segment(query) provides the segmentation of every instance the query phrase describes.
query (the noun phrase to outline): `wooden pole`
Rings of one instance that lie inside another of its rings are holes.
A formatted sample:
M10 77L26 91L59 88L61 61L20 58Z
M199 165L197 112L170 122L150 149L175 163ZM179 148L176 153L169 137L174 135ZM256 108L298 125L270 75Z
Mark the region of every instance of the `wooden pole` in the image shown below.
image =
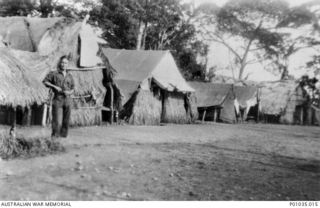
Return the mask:
M303 125L304 123L304 109L305 108L301 107L300 114L300 125Z
M260 88L258 88L257 91L256 100L257 98L257 115L256 122L259 123L260 121Z
M119 113L116 109L115 114L115 120L116 124L120 124L118 123L119 119Z
M109 83L110 95L110 101L109 105L110 109L110 124L113 124L114 118L114 91L111 83Z
M205 110L202 117L202 122L204 122L206 114L207 109L205 109Z
M32 115L32 111L30 106L25 107L27 108L27 118L26 125L30 126L31 125Z
M50 124L52 121L52 102L50 102L48 106L48 110L47 115L48 113L46 120L46 124Z
M213 122L217 122L217 109L214 109L213 112Z
M42 126L45 127L46 126L47 116L47 110L48 112L47 104L44 104L43 106L42 121Z

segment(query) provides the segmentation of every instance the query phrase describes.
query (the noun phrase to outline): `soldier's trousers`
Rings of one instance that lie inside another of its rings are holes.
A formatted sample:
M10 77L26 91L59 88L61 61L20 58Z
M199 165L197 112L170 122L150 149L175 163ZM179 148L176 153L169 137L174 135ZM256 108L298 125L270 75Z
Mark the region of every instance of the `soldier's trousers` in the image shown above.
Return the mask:
M68 135L69 123L71 112L71 102L70 98L66 98L54 99L53 98L52 109L52 136L55 137L67 137Z

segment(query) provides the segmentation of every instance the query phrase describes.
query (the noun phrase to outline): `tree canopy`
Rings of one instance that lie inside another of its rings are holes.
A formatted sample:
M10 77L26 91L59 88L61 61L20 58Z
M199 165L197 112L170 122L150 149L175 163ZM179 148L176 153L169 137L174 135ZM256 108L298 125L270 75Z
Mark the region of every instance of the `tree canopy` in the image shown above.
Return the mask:
M1 8L0 12L1 16L27 16L27 15L44 17L55 16L69 16L81 19L88 13L92 16L89 21L103 30L102 36L112 48L134 49L141 50L171 50L181 71L187 79L205 79L208 61L209 45L213 42L219 43L229 50L232 55L230 62L230 69L237 73L237 79L246 79L245 74L248 65L259 62L267 62L272 69L283 74L288 74L289 58L302 49L320 46L319 26L318 21L320 17L319 7L320 2L316 0L291 8L286 0L228 0L221 8L212 3L206 3L196 7L191 3L184 3L180 0L70 0L69 2L56 0L1 0L0 4ZM320 60L316 53L313 61L306 63L306 67L315 67Z
M194 16L196 24L200 26L199 32L202 36L204 40L217 42L227 47L234 56L234 63L239 72L237 79L243 79L244 71L249 64L254 63L263 59L269 59L274 66L286 75L288 64L288 58L293 54L299 50L306 47L311 47L317 44L316 36L311 34L316 32L317 28L317 19L314 13L307 9L305 5L293 8L290 8L287 2L282 0L229 0L222 8L218 9L214 6L208 7L199 7ZM307 28L310 35L296 35L297 32L303 31ZM254 58L248 59L249 56Z
M206 68L205 63L200 63L196 60L198 56L207 56L207 45L196 39L196 30L193 24L187 21L184 15L187 11L181 2L177 0L140 0L136 1L132 0L102 0L102 7L97 7L90 13L92 20L97 22L105 31L103 35L111 47L117 48L132 49L157 50L170 50L174 56L179 67L187 79L191 79L194 77L203 78L204 72Z

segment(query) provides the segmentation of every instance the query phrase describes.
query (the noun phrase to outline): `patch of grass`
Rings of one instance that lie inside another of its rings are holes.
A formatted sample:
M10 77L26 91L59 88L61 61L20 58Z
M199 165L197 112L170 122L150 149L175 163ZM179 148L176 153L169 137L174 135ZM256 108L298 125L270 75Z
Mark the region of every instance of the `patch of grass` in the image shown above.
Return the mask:
M49 137L44 137L30 138L26 139L22 137L16 138L11 137L0 132L0 156L2 159L25 158L30 158L40 156L44 156L49 154L53 154L59 152L65 152L65 149L62 144L58 141Z

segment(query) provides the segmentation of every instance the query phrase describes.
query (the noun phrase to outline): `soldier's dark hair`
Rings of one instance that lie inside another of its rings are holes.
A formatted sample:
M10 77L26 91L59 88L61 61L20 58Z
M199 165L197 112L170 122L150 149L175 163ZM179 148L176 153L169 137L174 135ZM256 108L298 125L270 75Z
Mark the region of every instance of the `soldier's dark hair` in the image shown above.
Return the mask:
M63 59L67 59L69 62L69 57L66 55L64 55L60 57L59 62L60 64Z
M60 57L58 63L57 64L57 68L60 69L60 65L63 59L67 59L69 62L69 56L65 55L64 55Z

